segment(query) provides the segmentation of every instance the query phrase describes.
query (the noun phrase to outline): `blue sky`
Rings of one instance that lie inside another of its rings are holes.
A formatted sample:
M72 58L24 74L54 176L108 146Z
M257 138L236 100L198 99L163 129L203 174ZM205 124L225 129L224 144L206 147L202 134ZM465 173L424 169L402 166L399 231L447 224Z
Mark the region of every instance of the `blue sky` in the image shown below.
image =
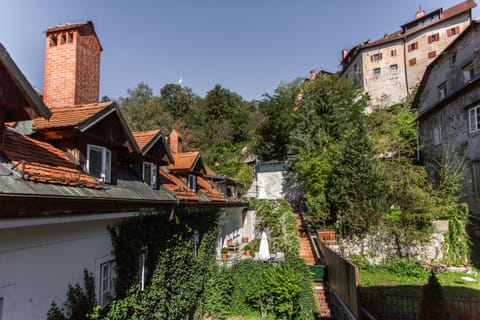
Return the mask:
M264 93L272 93L281 82L289 82L300 76L306 77L310 69L338 71L342 48L348 49L369 38L373 40L399 29L401 25L413 19L420 5L427 13L441 7L447 9L461 0L405 0L401 1L391 0L236 0L178 0L172 1L156 0L4 0L0 15L0 40L30 82L39 90L43 91L43 77L45 46L43 31L58 24L92 20L102 44L100 94L116 98L127 95L127 89L134 88L141 80L151 86L156 94L166 83L176 83L182 77L184 86L190 87L196 94L203 96L217 83L240 94L245 100L260 99ZM479 16L480 10L475 8L472 15L474 19Z

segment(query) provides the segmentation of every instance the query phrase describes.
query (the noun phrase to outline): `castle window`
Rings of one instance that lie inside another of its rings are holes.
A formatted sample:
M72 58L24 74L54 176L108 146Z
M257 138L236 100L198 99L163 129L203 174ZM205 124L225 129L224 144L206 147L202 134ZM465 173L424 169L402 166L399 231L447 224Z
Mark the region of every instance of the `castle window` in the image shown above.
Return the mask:
M397 71L398 69L398 64L394 64L390 65L390 71Z
M433 145L439 145L442 143L441 128L440 124L437 124L433 127L432 131L433 139Z
M474 77L474 66L473 62L470 62L462 69L463 73L464 83L467 83L471 81Z
M66 42L66 34L61 34L60 39L61 39L60 42L61 44L65 44Z
M415 42L408 45L408 51L410 52L418 49L418 42Z
M432 51L428 53L428 58L431 59L435 58L436 56L436 51Z
M377 68L373 69L374 76L375 75L380 75L381 73L381 68Z
M437 33L429 36L428 37L428 42L430 45L430 43L439 41L439 34Z
M73 33L68 33L67 37L67 41L68 43L72 43L73 41Z
M469 110L469 132L472 133L477 131L480 130L480 105L474 107Z
M445 82L438 86L438 94L439 100L441 100L445 98L447 96L448 90L447 82Z
M449 57L449 61L450 67L455 67L456 65L456 52L452 52Z
M394 49L390 51L391 57L393 57L397 56L397 49Z
M409 60L409 66L412 66L416 64L416 58L413 58Z
M371 56L371 60L372 62L376 62L382 60L382 53L377 53L372 55Z
M53 36L50 36L50 46L57 46L57 37L55 35L51 35Z
M459 28L459 26L455 26L457 27L453 27L449 29L447 29L447 35L448 37L452 36L457 35L460 33Z

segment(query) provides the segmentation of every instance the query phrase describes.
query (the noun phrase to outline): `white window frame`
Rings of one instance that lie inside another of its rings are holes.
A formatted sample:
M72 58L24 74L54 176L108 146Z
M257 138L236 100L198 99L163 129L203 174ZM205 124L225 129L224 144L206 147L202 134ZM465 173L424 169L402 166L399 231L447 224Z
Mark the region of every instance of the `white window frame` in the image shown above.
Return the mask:
M478 105L469 109L469 132L472 133L476 132L480 130L480 118L479 120L480 112L480 105Z
M150 179L150 185L152 188L156 188L157 184L157 166L153 163L144 161L143 163L142 170L142 175L144 182L148 183L147 182L146 178L146 174L148 174ZM150 166L150 170L146 169ZM150 172L145 172L148 170Z
M467 83L471 81L474 77L475 76L474 71L474 66L473 62L470 62L462 69L464 81L464 83Z
M432 137L433 145L436 146L441 144L442 142L442 134L441 125L438 123L433 127L432 132Z
M439 100L445 99L448 93L448 87L447 82L445 82L438 86L438 92Z
M108 183L112 182L111 181L111 151L108 149L104 147L95 145L88 144L87 147L87 154L86 167L87 171L91 173L90 166L90 156L91 150L93 150L101 153L101 173L99 177L97 177Z
M452 68L456 66L457 60L456 62L457 58L456 51L452 52L451 52L449 56L449 66Z
M103 308L109 304L115 297L114 279L115 279L115 260L111 260L100 264L99 283L99 305ZM105 271L109 272L106 274L103 272Z
M187 183L189 188L193 191L196 192L197 188L197 179L195 175L189 173Z

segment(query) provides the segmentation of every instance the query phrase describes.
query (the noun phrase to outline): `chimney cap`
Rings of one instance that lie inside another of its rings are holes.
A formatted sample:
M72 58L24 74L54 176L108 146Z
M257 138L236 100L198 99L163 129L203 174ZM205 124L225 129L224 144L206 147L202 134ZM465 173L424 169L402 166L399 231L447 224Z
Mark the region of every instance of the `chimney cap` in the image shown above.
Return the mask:
M93 32L96 38L100 45L100 51L103 51L103 47L102 47L98 36L95 31L94 23L90 20L80 22L72 23L59 24L55 26L44 31L47 35L51 33L58 32L59 32L81 28L85 26L89 26Z

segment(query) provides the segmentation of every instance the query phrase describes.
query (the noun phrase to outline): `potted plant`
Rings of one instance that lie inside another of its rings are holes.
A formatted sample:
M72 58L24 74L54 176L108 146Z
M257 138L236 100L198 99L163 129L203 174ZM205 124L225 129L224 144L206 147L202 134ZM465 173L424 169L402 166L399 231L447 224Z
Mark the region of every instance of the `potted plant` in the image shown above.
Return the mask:
M221 249L221 255L222 259L225 259L223 260L227 259L229 251L228 247L224 247L222 248Z
M233 244L233 239L227 239L226 245L228 246L226 247L231 247Z
M248 244L243 247L244 253L246 256L250 256L251 254L251 248L250 244Z

